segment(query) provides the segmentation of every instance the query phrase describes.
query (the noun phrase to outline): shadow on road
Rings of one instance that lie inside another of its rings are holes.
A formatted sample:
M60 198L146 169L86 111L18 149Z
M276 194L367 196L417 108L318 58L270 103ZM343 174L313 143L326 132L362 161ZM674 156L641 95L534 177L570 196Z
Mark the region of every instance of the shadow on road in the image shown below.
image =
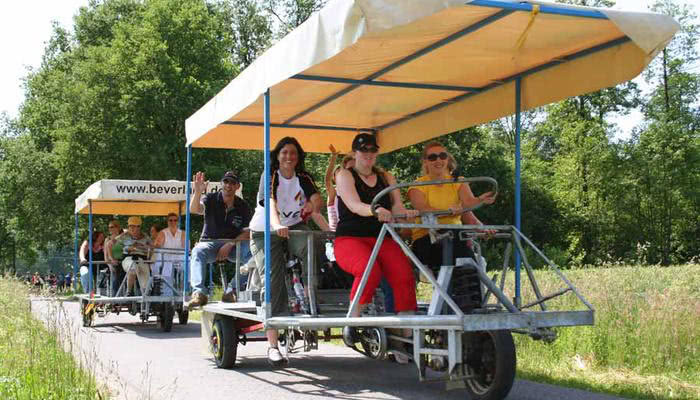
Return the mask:
M138 336L148 338L167 339L200 338L200 324L195 322L190 322L186 325L181 325L175 322L170 332L164 332L156 321L149 321L143 324L135 317L134 323L124 322L112 322L106 321L102 323L97 319L92 327L82 329L92 329L99 333L122 332L131 332Z

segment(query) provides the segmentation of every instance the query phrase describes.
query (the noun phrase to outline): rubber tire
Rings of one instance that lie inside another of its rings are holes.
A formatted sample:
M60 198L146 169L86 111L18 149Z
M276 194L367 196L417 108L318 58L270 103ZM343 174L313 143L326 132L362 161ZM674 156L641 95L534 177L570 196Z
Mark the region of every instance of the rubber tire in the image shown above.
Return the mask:
M175 313L173 305L169 303L163 303L162 306L162 310L159 316L159 322L161 329L165 332L171 332L173 325L174 313Z
M178 310L178 320L180 325L186 325L188 322L189 316L189 312L188 310L180 309L182 310Z
M385 329L380 327L371 327L364 329L363 335L369 336L377 343L370 345L367 341L363 340L360 341L363 349L368 357L377 360L382 360L387 357L388 343L387 334Z
M476 379L465 379L466 388L472 400L500 400L505 399L512 387L514 382L516 370L516 353L515 346L511 332L508 330L494 330L492 331L466 332L462 335L463 345L463 362L468 369L470 373L475 370L469 365L466 344L472 342L470 335L477 335L482 340L482 344L493 354L483 353L479 361L486 361L493 364L491 367L493 377L490 382L479 381Z
M230 317L222 317L215 320L213 326L212 335L216 337L218 345L216 349L214 349L214 358L218 368L228 369L233 367L236 361L238 342L238 333L235 324L234 319Z

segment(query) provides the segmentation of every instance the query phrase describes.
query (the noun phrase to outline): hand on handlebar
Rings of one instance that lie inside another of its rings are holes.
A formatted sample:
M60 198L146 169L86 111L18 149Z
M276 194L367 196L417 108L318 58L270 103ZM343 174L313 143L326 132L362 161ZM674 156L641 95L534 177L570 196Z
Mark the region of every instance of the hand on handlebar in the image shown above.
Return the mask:
M483 203L488 204L492 204L496 201L497 192L488 192L483 194L482 194L477 197L480 202Z
M380 207L376 209L376 215L378 220L382 222L390 222L394 219L393 218L392 212L383 207Z
M289 238L289 229L287 226L283 226L279 225L281 226L276 226L274 229L277 235L284 238Z

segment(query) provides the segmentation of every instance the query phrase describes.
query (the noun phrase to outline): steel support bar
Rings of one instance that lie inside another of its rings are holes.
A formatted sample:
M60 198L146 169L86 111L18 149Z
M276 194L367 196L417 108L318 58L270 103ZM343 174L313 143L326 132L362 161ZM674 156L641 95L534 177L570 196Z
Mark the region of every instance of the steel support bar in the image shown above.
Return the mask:
M89 249L88 254L89 252L88 273L88 288L83 288L88 294L92 293L92 282L93 276L92 278L93 255L93 242L92 238L93 226L92 201L88 199L89 213L89 231L88 241Z
M433 287L433 290L438 292L438 293L450 307L455 314L459 316L464 315L461 309L447 293L446 289L440 285L432 273L415 255L395 231L392 227L387 224L383 224L390 233L395 241L419 270L429 281Z
M335 126L315 125L293 124L285 123L270 123L270 127L277 128L305 129L312 130L344 131L351 132L355 132L359 129L355 127L343 127ZM239 121L225 121L221 123L224 125L248 126L261 127L265 127L264 123L259 122ZM369 128L365 130L373 130Z
M572 290L570 289L572 288L566 288L551 294L537 298L539 299L525 305L521 306L521 310L529 308L539 304L541 304L556 297L560 296Z
M74 261L73 276L72 283L74 291L76 291L78 286L77 278L79 277L79 214L75 212L75 231L74 254Z
M590 309L588 310L594 311L593 307L579 292L575 287L564 275L556 265L543 254L541 250L536 247L527 237L522 234L519 230L515 229L515 233L527 243L539 256L543 258L559 277L569 286L579 299L582 302Z
M186 296L189 291L189 280L190 256L189 258L191 221L190 205L192 190L191 186L192 172L192 146L188 144L187 149L186 194L185 217L185 229L186 233L185 238L185 244L183 266L184 264L183 291L183 304L186 300Z
M597 19L609 19L602 12L595 10L571 9L560 7L545 5L538 5L539 9L539 13L577 17L581 17ZM507 10L531 12L533 9L533 4L522 2L517 3L489 0L475 0L468 3L466 5L498 8Z
M307 284L306 284L309 300L310 313L313 317L317 314L316 309L316 300L315 295L316 289L314 283L316 281L315 276L316 263L315 248L315 243L313 235L307 235Z
M521 142L521 92L522 78L518 77L515 82L515 145L515 211L515 226L519 231L521 228ZM521 300L521 278L520 274L521 260L521 255L517 247L515 250L515 296L514 303L519 308Z
M352 300L348 311L347 316L349 318L356 314L359 315L359 303L362 293L363 293L371 271L374 267L379 250L387 232L387 225L383 223L381 230L371 254L364 272L358 287Z
M329 317L309 318L287 317L274 317L266 320L266 327L276 329L283 329L291 327L305 329L319 329L348 326L364 327L451 329L460 329L466 331L475 331L509 329L522 329L567 326L594 325L594 311L549 311L547 312L522 312L512 313L504 312L488 314L471 314L462 316L452 315L427 316L419 315L382 316L378 317Z
M448 85L428 84L422 83L400 82L377 81L369 80L362 80L336 77L332 77L313 75L296 74L289 79L334 83L370 86L393 87L399 88L420 89L450 91L479 92L480 88L471 87Z
M513 235L518 251L521 256L522 262L525 267L527 275L532 287L536 297L539 300L543 298L543 296L538 285L535 277L534 272L528 260L525 252L519 239L517 235ZM546 311L547 309L545 302L538 302L540 305L542 311ZM521 309L524 307L520 307Z
M270 91L268 87L264 94L264 147L263 151L264 157L264 200L265 218L264 249L265 257L264 261L265 281L264 285L265 287L265 308L266 318L271 317L270 288L271 273L270 256L270 195L271 197L270 188L271 173L270 154Z

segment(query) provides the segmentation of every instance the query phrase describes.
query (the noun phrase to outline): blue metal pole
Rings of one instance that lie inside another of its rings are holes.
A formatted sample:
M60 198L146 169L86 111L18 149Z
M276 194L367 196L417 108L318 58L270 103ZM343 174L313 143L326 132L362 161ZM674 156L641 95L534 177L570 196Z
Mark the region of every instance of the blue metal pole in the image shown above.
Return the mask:
M73 278L72 283L74 291L77 290L77 279L76 279L79 275L79 215L76 211L75 216L75 232L74 255L74 261Z
M515 227L521 232L521 146L521 140L520 136L521 132L521 86L522 82L521 78L517 78L515 82L515 114L516 118L515 125L515 197ZM521 255L516 247L514 254L515 256L515 303L516 307L520 307L521 287L521 282L520 278L521 268Z
M93 280L92 274L93 252L93 241L92 239L93 225L92 203L89 199L89 234L88 238L89 242L89 253L88 276L89 278L87 292L89 295L92 291L92 278Z
M191 190L192 168L192 145L187 145L187 162L186 185L185 226L185 235L184 268L183 301L189 290L189 267L190 231L191 217L189 205L191 200Z
M271 271L270 260L270 177L270 92L268 88L264 95L264 195L265 217L264 247L265 255L265 293L266 317L271 317L270 290Z

